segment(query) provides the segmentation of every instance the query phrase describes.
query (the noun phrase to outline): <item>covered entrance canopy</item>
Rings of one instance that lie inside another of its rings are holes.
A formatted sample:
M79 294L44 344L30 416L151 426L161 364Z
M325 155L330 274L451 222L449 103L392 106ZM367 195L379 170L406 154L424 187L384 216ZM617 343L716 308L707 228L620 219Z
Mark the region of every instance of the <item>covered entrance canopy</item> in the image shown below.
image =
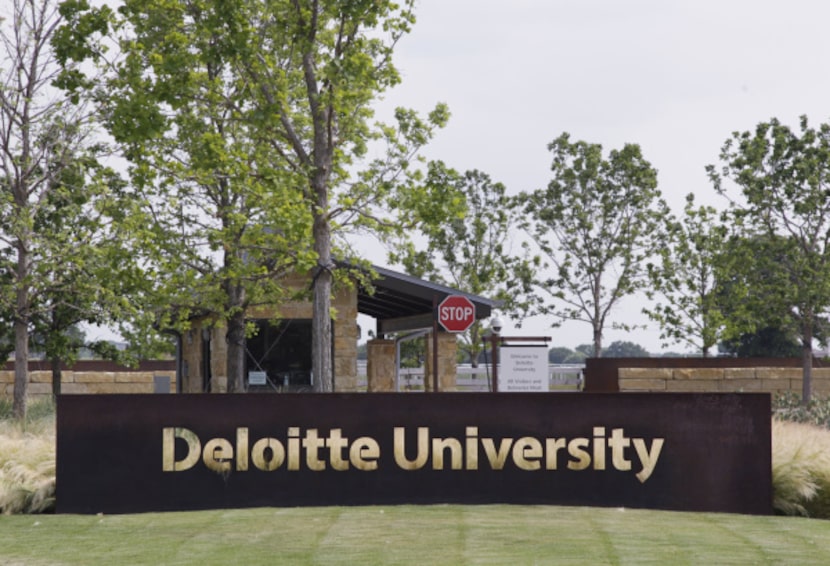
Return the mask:
M464 295L475 305L475 320L490 318L493 309L501 306L501 302L461 291L378 266L372 266L377 276L372 279L372 289L361 286L358 290L357 303L358 312L377 319L376 333L379 338L389 334L428 328L432 328L435 308L443 299L450 295Z

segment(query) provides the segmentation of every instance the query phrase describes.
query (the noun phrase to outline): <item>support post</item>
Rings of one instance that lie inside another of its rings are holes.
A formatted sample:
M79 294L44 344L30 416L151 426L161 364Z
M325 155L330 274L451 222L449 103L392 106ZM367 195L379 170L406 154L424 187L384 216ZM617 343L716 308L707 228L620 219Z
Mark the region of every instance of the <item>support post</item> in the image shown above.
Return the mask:
M438 346L438 329L439 325L438 320L438 301L437 296L433 296L433 328L432 332L433 348L433 391L434 393L438 392L439 382L438 371L439 367Z

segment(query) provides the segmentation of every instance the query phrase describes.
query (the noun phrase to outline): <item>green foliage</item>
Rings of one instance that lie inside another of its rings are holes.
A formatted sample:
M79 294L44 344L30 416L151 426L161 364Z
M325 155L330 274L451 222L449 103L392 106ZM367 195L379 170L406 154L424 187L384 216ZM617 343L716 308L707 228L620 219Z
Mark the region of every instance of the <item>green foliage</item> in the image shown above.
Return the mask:
M805 406L796 394L789 392L774 396L773 401L773 414L778 419L792 422L812 424L830 430L830 397L815 396Z
M594 350L594 346L591 344L581 344L575 347L575 352L582 354L586 357L592 357Z
M567 363L564 361L574 354L574 351L566 347L551 347L548 352L548 359L549 363L556 364Z
M400 347L400 367L405 368L420 368L424 366L426 354L426 347L425 338L420 338L401 342Z
M579 320L592 325L593 355L601 355L603 330L613 309L620 300L647 287L646 264L663 245L662 219L667 215L667 207L657 187L657 172L642 155L638 145L628 144L604 157L601 145L571 141L566 132L551 143L553 178L546 189L522 194L519 200L525 217L524 227L546 260L533 282L536 314L552 315L561 320Z
M680 222L670 216L666 216L667 234L666 246L659 251L659 262L647 265L651 286L647 291L647 296L652 299L659 295L663 301L642 310L652 319L659 324L661 329L661 339L667 343L683 343L692 346L706 357L722 336L726 322L719 301L721 295L718 290L718 269L723 263L723 243L728 229L722 224L717 223L717 213L712 207L702 206L696 208L693 194L687 195L683 218Z
M707 168L716 190L727 195L726 179L740 188L742 199L733 209L734 222L744 230L747 251L735 266L744 282L749 315L765 322L767 312L783 315L782 322L800 335L805 366L802 401L809 402L811 391L810 372L813 340L830 303L830 243L827 236L830 231L830 192L826 189L830 181L830 125L822 124L817 128L810 127L806 117L802 117L797 132L775 119L758 124L754 131L736 132L724 144L720 157L723 166L717 170L713 165Z
M439 105L425 117L401 108L395 113L395 125L372 124L372 102L401 79L391 61L394 46L413 24L412 2L278 1L246 0L222 4L207 0L126 0L116 13L79 2L66 6L67 25L59 33L59 53L64 60L91 59L109 71L105 82L94 83L70 74L63 77L68 88L94 88L110 132L131 164L134 204L126 208L120 222L135 241L135 250L156 272L157 287L148 292L159 325L183 330L194 316L209 316L216 324L228 326L230 388L238 385L244 328L244 311L255 304L277 304L291 296L279 283L281 274L314 270L313 372L328 376L331 364L330 301L335 257L348 254L332 248L351 230L368 230L385 236L406 231L417 221L431 221L451 205L435 187L419 182L416 152L449 117L445 105ZM117 44L121 57L109 62L98 45ZM378 145L380 158L369 157ZM395 215L403 209L404 222Z
M4 95L0 96L0 116L5 126L0 133L0 240L6 243L0 257L0 317L14 333L15 355L15 405L20 418L25 414L28 383L27 370L29 336L35 331L42 337L41 346L49 358L71 361L77 353L77 343L66 339L68 329L82 322L105 324L127 323L136 313L133 275L141 272L134 257L124 249L119 227L112 224L108 211L119 209L119 192L123 186L117 174L100 162L107 151L87 98L58 91L55 87L63 73L78 74L78 67L70 63L61 69L58 54L51 46L60 44L58 29L67 11L83 8L84 3L69 3L59 8L57 0L13 0L10 19L1 22L0 75Z
M637 344L629 341L614 341L603 350L603 357L614 358L637 357L650 357L649 351Z
M55 417L55 404L51 399L36 401L30 404L25 423L21 425L26 427L40 423L46 423ZM12 403L7 399L0 399L0 421L11 421L13 417ZM22 423L15 423L19 425Z
M755 332L743 334L736 338L725 340L719 344L719 350L721 354L739 357L799 357L801 353L801 346L795 336L779 328L771 327L764 327Z
M444 207L443 213L430 222L421 223L420 230L426 241L423 249L417 248L409 237L390 252L390 261L403 264L406 272L417 277L452 287L461 291L504 301L503 311L514 312L520 303L521 288L525 285L520 274L528 272L527 262L513 254L511 245L517 222L515 209L511 208L504 185L492 181L488 175L479 171L467 171L463 176L448 168L442 162L431 162L425 185L434 187L433 192L440 190L446 195L444 201L462 203L456 214L448 215L454 209ZM476 321L470 329L459 336L459 350L466 360L476 366L482 350L486 322Z

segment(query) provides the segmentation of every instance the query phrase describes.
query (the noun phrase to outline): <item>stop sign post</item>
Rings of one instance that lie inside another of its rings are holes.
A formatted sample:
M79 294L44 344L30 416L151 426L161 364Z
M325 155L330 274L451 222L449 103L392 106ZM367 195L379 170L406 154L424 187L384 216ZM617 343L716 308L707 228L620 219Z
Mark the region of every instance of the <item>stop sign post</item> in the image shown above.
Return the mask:
M446 331L456 333L466 331L475 321L475 315L476 309L472 302L466 297L462 295L449 295L439 304L437 316L438 321Z

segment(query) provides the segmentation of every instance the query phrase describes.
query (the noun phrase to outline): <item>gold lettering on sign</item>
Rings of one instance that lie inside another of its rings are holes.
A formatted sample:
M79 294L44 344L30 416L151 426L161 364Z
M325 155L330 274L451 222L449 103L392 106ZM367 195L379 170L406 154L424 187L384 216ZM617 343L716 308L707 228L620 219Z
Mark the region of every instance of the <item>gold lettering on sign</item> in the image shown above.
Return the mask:
M215 438L208 441L204 446L203 459L204 463L208 469L218 473L225 473L230 471L233 454L233 448L231 444L228 440L221 438Z
M263 438L254 443L251 453L251 458L254 465L257 469L264 471L272 471L278 469L283 463L285 459L285 448L277 439L271 438Z
M484 435L478 426L466 426L464 438L432 435L429 427L417 427L414 446L407 446L407 428L394 426L392 434L394 464L401 470L416 471L428 466L435 471L473 471L485 468L499 472L509 465L516 469L529 472L561 469L630 472L637 469L634 475L639 482L645 483L655 471L665 443L665 438L648 439L626 436L624 428L612 428L609 436L605 426L592 427L592 437L554 438L539 438L532 436L496 438ZM270 472L276 470L321 472L329 469L340 472L353 468L362 471L374 471L380 468L381 445L374 437L362 436L352 441L338 428L323 432L315 428L288 427L283 440L270 437L259 438L251 445L249 428L237 427L232 440L220 437L208 439L203 443L196 433L184 427L164 427L162 431L162 471L179 472L190 470L201 460L208 470L224 475L232 471L247 472L252 464L257 470Z
M514 443L512 453L513 460L517 467L523 470L529 471L538 470L542 467L539 461L543 456L543 451L541 442L537 439L532 437L521 437Z
M350 446L350 459L352 464L356 468L363 471L373 471L377 469L378 465L377 460L380 456L380 448L378 442L369 437L360 437Z
M419 427L417 431L417 443L416 456L414 460L409 460L406 455L405 446L405 437L406 429L402 427L395 427L393 432L394 436L394 460L400 469L412 471L420 469L424 466L429 456L429 429L425 427Z
M180 427L167 427L163 429L162 458L162 465L163 471L171 471L175 472L188 470L194 466L198 461L201 454L201 445L198 436L193 432L188 429ZM187 447L187 455L180 461L175 461L175 438L183 439L186 443Z

